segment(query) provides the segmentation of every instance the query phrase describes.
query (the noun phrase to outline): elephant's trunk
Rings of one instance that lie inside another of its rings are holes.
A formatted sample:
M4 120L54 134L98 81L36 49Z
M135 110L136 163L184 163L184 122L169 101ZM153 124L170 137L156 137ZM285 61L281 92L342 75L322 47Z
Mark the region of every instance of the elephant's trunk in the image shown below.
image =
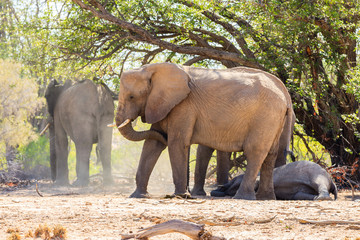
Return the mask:
M158 132L153 130L139 131L135 131L132 126L131 121L127 120L122 123L117 120L116 121L116 125L118 128L120 133L127 139L131 141L141 141L145 139L153 139L158 141L164 144L165 145L167 145L167 142L165 138L162 134Z
M54 182L56 179L56 158L55 141L55 127L52 120L52 122L49 122L50 142L50 159L51 177Z

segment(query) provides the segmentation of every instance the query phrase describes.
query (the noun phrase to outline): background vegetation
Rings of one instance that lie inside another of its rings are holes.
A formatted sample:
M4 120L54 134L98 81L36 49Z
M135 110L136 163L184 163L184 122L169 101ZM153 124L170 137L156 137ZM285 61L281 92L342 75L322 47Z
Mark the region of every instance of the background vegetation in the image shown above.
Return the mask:
M297 119L293 149L298 160L310 160L340 167L347 166L353 170L351 178L354 182L359 181L360 175L358 168L360 145L359 99L360 95L359 38L360 2L350 0L338 0L234 1L211 0L207 1L169 0L131 0L127 1L115 0L59 0L55 1L49 0L0 0L0 58L18 62L25 73L22 77L29 78L38 85L38 96L43 96L45 86L51 78L64 79L69 78L80 79L86 76L96 76L106 83L116 92L121 71L149 63L168 61L187 65L228 68L242 65L260 69L273 73L283 81L291 94ZM38 110L37 114L28 113L27 121L38 130L42 127L42 120L34 119L34 115L44 117L47 112ZM9 144L10 140L0 140ZM37 142L41 145L46 142ZM121 154L118 159L124 158Z

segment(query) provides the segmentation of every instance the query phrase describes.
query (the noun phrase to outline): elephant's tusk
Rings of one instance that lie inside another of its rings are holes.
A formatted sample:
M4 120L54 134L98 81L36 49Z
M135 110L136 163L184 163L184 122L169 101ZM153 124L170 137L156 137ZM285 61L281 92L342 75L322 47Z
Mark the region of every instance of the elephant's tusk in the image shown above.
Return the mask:
M129 123L130 122L132 121L130 119L126 119L124 122L117 127L119 129L123 127ZM107 127L112 127L110 128L115 127L116 127L116 123L111 123L113 124L108 124Z
M119 129L123 127L132 121L130 119L126 119L124 122L117 127Z
M40 136L42 136L47 130L50 126L50 122L49 124L48 122L44 129L40 132Z

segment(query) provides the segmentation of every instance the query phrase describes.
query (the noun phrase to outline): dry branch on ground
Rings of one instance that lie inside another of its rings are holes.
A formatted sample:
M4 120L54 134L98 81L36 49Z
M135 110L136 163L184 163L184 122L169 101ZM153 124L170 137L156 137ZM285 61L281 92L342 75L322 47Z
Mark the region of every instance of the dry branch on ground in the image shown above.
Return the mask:
M218 237L212 236L212 234L204 229L204 225L194 224L196 223L187 222L180 220L172 220L144 229L136 234L122 235L122 239L147 239L154 236L175 232L183 234L193 239L210 240L220 240L225 238Z

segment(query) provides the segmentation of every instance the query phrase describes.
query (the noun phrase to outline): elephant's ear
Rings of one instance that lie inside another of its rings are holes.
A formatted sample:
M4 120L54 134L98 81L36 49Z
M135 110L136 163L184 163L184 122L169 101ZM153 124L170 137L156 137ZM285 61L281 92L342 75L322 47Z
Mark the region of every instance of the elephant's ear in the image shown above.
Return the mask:
M151 89L147 101L145 109L145 114L146 122L151 124L159 121L165 118L172 109L175 106L187 97L190 92L190 89L188 85L190 78L188 74L178 66L174 64L168 63L161 63L157 64L152 64L144 66L144 70L149 73L150 79L150 87Z

